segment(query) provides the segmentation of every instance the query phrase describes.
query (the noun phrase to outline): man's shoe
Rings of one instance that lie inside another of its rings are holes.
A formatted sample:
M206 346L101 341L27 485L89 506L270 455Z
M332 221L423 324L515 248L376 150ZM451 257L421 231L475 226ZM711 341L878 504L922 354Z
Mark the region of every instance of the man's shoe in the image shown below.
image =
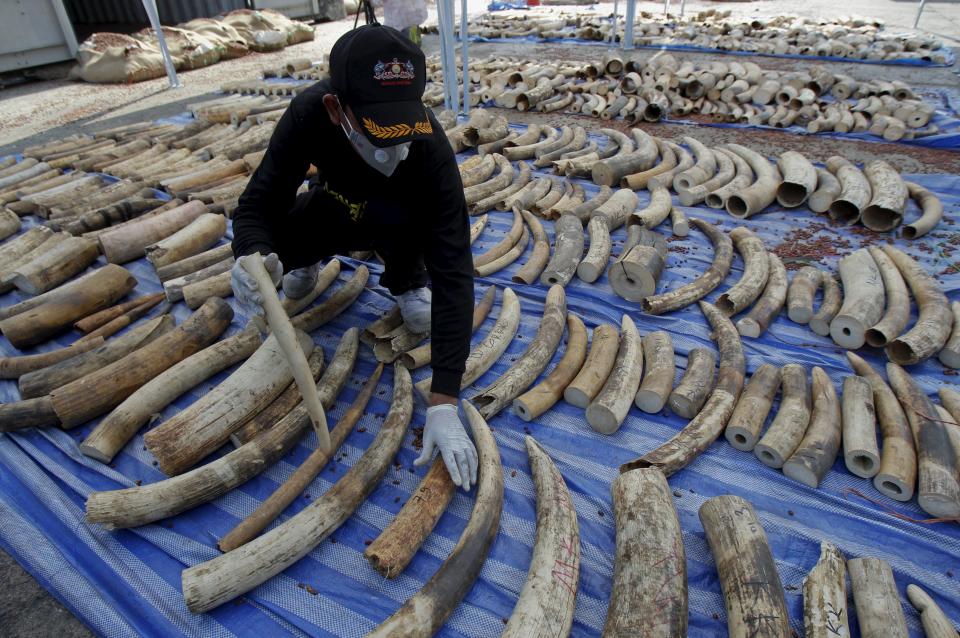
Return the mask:
M430 332L431 322L431 304L432 298L431 289L422 286L400 294L397 298L402 318L409 329L414 333L423 334Z
M315 264L305 268L293 270L284 275L282 282L282 287L285 297L293 299L300 299L307 295L315 286L318 280L319 264Z

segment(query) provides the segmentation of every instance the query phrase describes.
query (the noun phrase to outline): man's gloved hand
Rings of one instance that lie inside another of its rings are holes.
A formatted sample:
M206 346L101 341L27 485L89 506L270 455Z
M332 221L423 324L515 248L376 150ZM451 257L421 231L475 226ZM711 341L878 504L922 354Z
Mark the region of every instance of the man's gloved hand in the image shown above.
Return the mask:
M319 268L319 264L315 264L305 268L295 269L285 274L282 281L282 287L285 297L292 299L300 299L307 295L313 289L317 282Z
M422 465L432 460L434 447L438 447L448 471L454 484L468 491L477 480L478 456L473 443L467 434L460 420L456 406L451 404L442 404L427 408L427 417L423 435L423 446L421 454L415 461L415 465Z
M246 255L238 258L231 270L231 284L234 297L249 316L262 316L264 313L262 305L263 301L255 280L244 267L245 262L257 258L262 258L257 255ZM280 283L282 276L282 266L276 253L270 253L266 257L262 257L264 266L275 285Z

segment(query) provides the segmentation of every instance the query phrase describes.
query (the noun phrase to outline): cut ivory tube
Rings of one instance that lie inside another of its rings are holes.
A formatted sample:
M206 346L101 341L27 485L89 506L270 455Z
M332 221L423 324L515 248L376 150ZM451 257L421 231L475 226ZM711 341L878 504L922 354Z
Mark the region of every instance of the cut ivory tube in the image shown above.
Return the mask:
M810 420L811 400L805 367L799 364L787 364L781 370L781 379L782 395L778 411L767 431L754 448L755 455L765 464L771 467L780 468L786 460L797 448L803 438Z
M299 389L319 442L318 446L321 450L330 451L330 440L325 414L317 393L317 388L304 353L299 344L295 330L277 295L275 285L265 268L259 251L247 259L242 261L244 267L257 283L267 321L291 369L295 383Z
M785 475L815 489L835 460L841 444L841 410L835 389L829 377L820 367L814 367L812 371L812 389L813 405L808 428L800 444L790 457L785 461L782 469Z
M907 187L897 171L885 161L877 159L869 162L865 165L863 172L869 182L872 196L868 205L862 210L861 219L863 225L872 230L880 232L890 231L901 224L908 195Z
M750 503L738 496L727 495L710 498L700 508L699 513L716 566L725 601L729 637L734 638L746 638L752 636L763 636L767 638L790 638L789 619L781 583L765 533Z
M647 335L643 341L643 355L646 373L635 396L635 403L642 411L653 414L659 412L665 404L673 387L675 372L674 350L670 334L664 331L655 331Z
M842 303L842 292L839 284L830 272L823 271L822 281L823 283L823 295L820 307L817 311L811 318L809 322L810 328L816 333L822 336L826 336L830 335L830 325L832 320L836 315L840 308Z
M883 280L885 295L886 310L879 322L874 325L866 331L865 336L866 342L873 347L884 347L891 341L899 336L909 321L910 315L910 298L906 284L898 268L886 253L876 246L870 246L868 249L878 268Z
M786 151L778 158L778 165L784 181L778 187L776 196L779 204L785 207L796 207L802 205L816 188L817 184L817 173L812 163L803 155L795 151Z
M586 408L601 389L612 369L617 356L619 333L615 326L608 324L600 324L594 329L589 352L585 362L576 376L563 391L564 400L572 405L582 408Z
M686 419L692 419L701 409L713 387L716 356L713 350L706 348L695 348L688 353L686 369L679 383L669 396L668 403L672 412Z
M764 363L752 375L749 382L740 397L725 430L725 436L732 446L743 451L752 451L756 443L780 385L780 371L776 366Z
M726 199L726 210L732 216L743 219L751 216L762 211L774 201L781 181L779 171L763 156L752 150L737 144L727 144L726 148L738 155L748 163L756 175L756 180L753 184L734 193Z
M826 167L836 178L841 186L841 191L839 195L829 206L829 213L831 218L847 226L852 225L860 221L862 211L869 203L871 199L871 189L869 181L859 169L844 158L839 156L831 156L826 163Z
M628 315L623 315L619 348L614 366L603 387L586 409L586 418L589 424L594 430L603 434L611 434L619 428L627 414L632 400L636 394L643 371L643 366L641 338L632 319Z
M776 318L780 312L786 299L788 286L786 269L781 259L774 252L768 252L767 256L769 264L769 274L763 292L747 315L737 321L736 326L741 335L758 338Z
M845 295L843 304L830 324L830 336L836 344L848 349L857 349L865 344L867 330L879 322L884 313L885 297L883 281L878 267L867 248L862 248L840 259L839 269Z
M852 473L863 478L871 478L877 474L880 468L880 458L876 435L876 422L872 388L869 381L859 376L848 376L843 380L842 397L842 435L844 458L847 469Z
M909 634L892 570L888 562L876 558L864 557L847 560L847 564L860 632L861 638L908 638Z

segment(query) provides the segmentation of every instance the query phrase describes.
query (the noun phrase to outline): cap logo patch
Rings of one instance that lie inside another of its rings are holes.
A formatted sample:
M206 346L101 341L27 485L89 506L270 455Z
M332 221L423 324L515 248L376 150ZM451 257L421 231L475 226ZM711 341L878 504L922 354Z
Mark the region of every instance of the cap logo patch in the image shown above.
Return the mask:
M374 67L374 79L379 80L384 84L407 84L415 78L415 68L412 62L408 60L403 62L399 61L395 56L392 61L386 62L378 61Z
M417 134L428 134L433 132L432 126L429 120L419 122L415 122L413 126L403 123L387 126L381 126L369 118L363 118L363 125L371 135L380 139L390 139Z

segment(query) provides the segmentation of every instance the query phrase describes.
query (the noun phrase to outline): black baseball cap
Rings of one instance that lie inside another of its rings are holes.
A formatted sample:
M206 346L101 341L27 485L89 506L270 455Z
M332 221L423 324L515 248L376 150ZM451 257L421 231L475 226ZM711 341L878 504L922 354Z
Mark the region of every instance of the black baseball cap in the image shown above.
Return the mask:
M353 30L340 37L331 49L329 60L331 86L352 109L366 137L377 147L386 147L432 135L433 129L422 100L426 79L425 58L421 49L395 29L377 24L368 24Z

